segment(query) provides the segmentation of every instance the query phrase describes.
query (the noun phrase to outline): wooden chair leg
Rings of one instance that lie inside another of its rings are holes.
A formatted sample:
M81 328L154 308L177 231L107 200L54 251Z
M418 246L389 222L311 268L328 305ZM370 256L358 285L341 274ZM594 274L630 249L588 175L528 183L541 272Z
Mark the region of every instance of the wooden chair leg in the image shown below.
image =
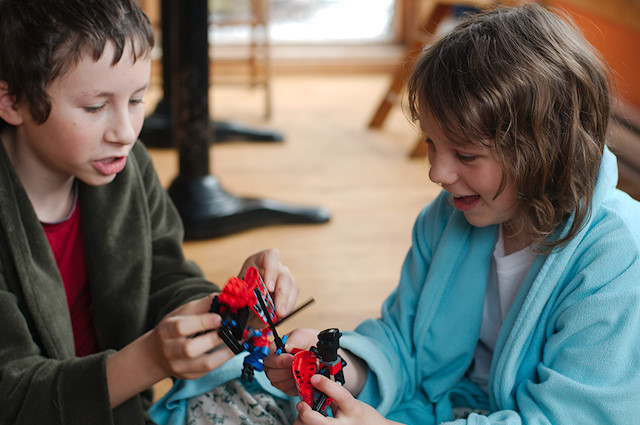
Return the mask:
M370 121L368 127L373 129L381 127L393 106L398 103L403 91L408 76L416 57L420 52L422 48L422 43L415 43L408 49L404 57L403 63L397 67L393 75L391 83L385 95L379 104Z
M437 3L432 6L428 7L425 13L426 19L421 22L421 27L415 31L420 34L415 36L415 40L409 44L402 62L396 69L392 77L391 83L385 95L379 104L370 121L368 127L371 128L380 128L386 119L392 107L399 101L412 68L424 45L435 31L443 19L451 13L452 5Z
M271 59L271 47L269 29L269 0L251 0L251 10L253 17L253 21L251 31L252 36L251 41L251 63L250 65L252 86L261 85L264 89L264 117L266 120L270 119L272 114ZM259 67L257 61L259 55L262 61L261 78L258 77L259 71ZM260 44L258 38L257 32L259 26L262 31ZM261 50L260 54L257 52Z

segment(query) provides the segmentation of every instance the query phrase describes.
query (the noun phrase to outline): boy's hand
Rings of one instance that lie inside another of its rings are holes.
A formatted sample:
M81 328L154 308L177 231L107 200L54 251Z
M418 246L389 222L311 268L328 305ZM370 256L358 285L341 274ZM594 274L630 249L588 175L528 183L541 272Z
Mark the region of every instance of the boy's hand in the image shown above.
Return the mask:
M284 317L294 309L299 292L299 289L295 281L288 268L280 262L280 252L276 249L272 248L255 253L246 259L238 276L243 277L248 267L252 266L256 268L262 277L269 291L273 296L277 317Z
M333 418L323 416L322 414L313 410L309 405L302 401L297 404L296 408L298 413L298 417L293 425L326 425L330 424L339 425L359 425L363 424L372 425L383 424L388 425L396 423L386 419L382 416L372 407L354 398L348 390L337 383L321 375L314 375L311 379L311 384L317 389L333 399L331 406Z
M308 350L318 342L317 336L319 331L311 329L296 329L289 334L286 344L286 353L282 353L279 357L275 355L275 344L272 343L270 351L271 354L264 359L265 373L272 385L290 396L297 396L298 393L292 370L293 355L289 354L294 347L303 350Z
M192 379L200 377L219 366L234 355L229 351L219 337L217 332L212 332L221 326L221 317L217 314L208 312L215 293L203 298L186 303L169 314L149 333L154 346L153 358L166 373L166 375L184 379ZM218 346L226 348L213 351Z
M221 365L234 355L214 332L221 326L221 316L208 312L215 293L200 299L189 302L171 312L160 321L157 326L110 356L107 361L106 371L111 408L115 407L157 382L170 376L185 379L192 379L200 377ZM222 347L213 351L214 347Z

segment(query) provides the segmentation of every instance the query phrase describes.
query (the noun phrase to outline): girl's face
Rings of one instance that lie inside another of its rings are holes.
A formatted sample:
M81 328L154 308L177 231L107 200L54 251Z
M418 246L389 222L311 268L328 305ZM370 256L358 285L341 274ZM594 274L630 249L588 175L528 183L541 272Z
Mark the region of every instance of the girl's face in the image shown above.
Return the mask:
M149 85L150 59L141 57L134 64L129 42L118 64L112 65L113 45L108 42L98 62L85 54L76 66L50 83L46 88L51 104L51 112L47 120L41 124L35 123L26 107L19 107L23 123L18 129L17 138L18 162L15 167L24 166L29 168L23 171L51 181L63 182L73 176L91 185L109 184L124 167L129 153L141 130L144 117L143 97Z
M503 191L496 197L503 176L503 172L493 149L478 142L472 141L468 144L460 145L451 141L444 135L439 126L433 119L429 113L421 121L428 146L428 156L430 164L429 178L452 195L454 206L463 213L470 224L480 227L496 224L505 224L514 218L516 207L516 195L511 181L508 177Z

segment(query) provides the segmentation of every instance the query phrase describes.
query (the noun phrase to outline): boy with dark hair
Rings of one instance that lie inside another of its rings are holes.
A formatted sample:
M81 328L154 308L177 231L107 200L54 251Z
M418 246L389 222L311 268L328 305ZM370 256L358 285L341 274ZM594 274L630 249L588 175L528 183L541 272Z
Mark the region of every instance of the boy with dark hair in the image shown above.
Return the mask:
M137 139L144 119L143 98L148 87L153 34L148 20L133 0L0 0L0 263L0 424L144 424L150 395L147 389L165 377L194 378L208 373L233 355L229 350L211 350L222 343L214 330L220 326L220 316L208 312L215 286L205 280L199 267L184 258L181 245L183 232L179 216L159 181L148 153ZM275 298L277 313L285 315L295 302L298 289L276 250L265 250L246 259L239 276L251 265L259 269L270 291L286 294Z

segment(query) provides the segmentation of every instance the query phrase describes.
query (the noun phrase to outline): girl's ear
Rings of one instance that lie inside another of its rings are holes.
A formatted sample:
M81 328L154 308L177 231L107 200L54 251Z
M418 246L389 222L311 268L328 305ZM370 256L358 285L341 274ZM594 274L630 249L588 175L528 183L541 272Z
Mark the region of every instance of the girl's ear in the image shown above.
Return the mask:
M7 123L11 125L16 126L22 124L23 120L21 115L15 105L15 97L9 94L8 88L8 84L4 81L0 81L0 117Z

